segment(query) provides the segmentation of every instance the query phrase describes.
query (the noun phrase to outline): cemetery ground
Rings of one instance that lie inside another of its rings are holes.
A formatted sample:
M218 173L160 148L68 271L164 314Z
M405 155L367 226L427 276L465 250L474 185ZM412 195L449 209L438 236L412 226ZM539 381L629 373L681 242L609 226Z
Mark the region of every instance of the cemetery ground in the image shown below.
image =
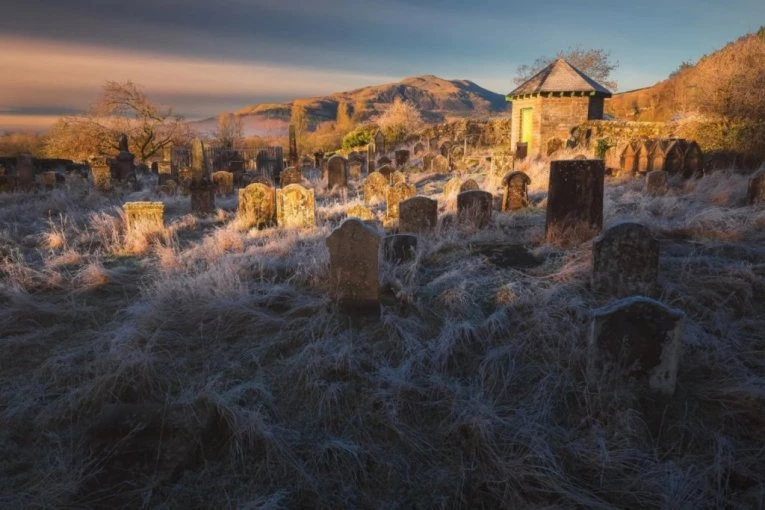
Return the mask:
M494 212L489 225L481 229L455 221L456 195L441 194L450 175L407 173L418 194L439 200L439 221L434 232L422 235L414 259L404 263L381 262L381 316L350 317L330 298L328 236L345 218L347 209L362 204L360 183L329 192L315 179L317 227L306 229L243 229L236 218L237 197L216 197L216 213L203 218L190 214L188 196L142 192L108 194L75 185L46 192L0 194L0 507L141 508L763 508L765 499L765 209L747 205L747 176L732 170L713 172L699 179L673 181L667 195L649 196L642 178L606 177L603 229L623 221L641 222L660 241L658 300L685 313L676 391L669 397L648 396L640 384L612 372L593 382L585 376L591 311L614 300L591 288L592 241L562 245L544 242L548 161L522 167L531 178L529 208L509 213ZM166 227L127 233L121 205L129 201L163 201ZM459 176L498 196L501 178L478 172ZM384 203L371 208L381 221L385 216Z

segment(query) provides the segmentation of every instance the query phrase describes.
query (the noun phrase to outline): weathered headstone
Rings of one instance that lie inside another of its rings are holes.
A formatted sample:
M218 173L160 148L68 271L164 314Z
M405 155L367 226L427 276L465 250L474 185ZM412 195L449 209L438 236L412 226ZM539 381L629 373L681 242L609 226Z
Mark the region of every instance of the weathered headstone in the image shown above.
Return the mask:
M136 177L134 160L136 156L128 151L128 140L126 134L121 134L119 140L119 152L116 158L110 161L110 168L111 180L119 182L127 182Z
M445 156L438 154L433 160L432 165L432 169L435 173L440 174L445 174L449 172L449 160Z
M604 177L605 169L603 160L596 159L592 160L560 160L551 162L546 219L546 242L557 242L562 235L581 241L592 237L602 230L603 215Z
M366 157L367 164L367 174L374 172L376 168L375 161L375 153L373 144L367 144L367 159Z
M311 228L316 226L316 219L314 190L305 188L298 184L292 184L277 190L276 200L277 204L277 223L284 228Z
M389 177L391 186L400 183L406 183L407 179L406 180L406 175L402 172L397 170L393 172L392 172Z
M587 373L590 380L596 382L606 367L646 383L651 391L671 395L675 391L681 346L681 335L684 313L649 298L640 296L632 296L614 302L604 307L593 310L588 345Z
M349 178L359 180L363 175L363 163L356 161L349 163L348 174Z
M507 211L518 210L528 207L529 203L528 194L528 185L532 182L526 173L518 171L514 171L505 176L502 183L503 187L503 193L501 211Z
M415 196L399 203L399 232L424 233L434 231L437 222L438 210L438 202L429 198L421 196Z
M423 142L419 142L414 145L413 150L413 156L418 157L422 155L426 152L425 144L421 143Z
M200 139L197 138L193 140L191 151L191 175L192 181L200 181L207 172L207 161L206 163L204 144Z
M246 228L255 227L261 228L273 225L276 221L276 194L275 189L263 183L253 183L239 190L238 197L238 209L237 213L240 220Z
M417 249L418 239L416 235L406 234L395 234L386 236L383 240L383 257L385 261L396 263L402 263L410 261L414 259L416 254Z
M41 174L41 183L46 189L50 190L56 187L57 181L57 176L56 172L52 171L46 171Z
M646 176L646 193L652 196L657 196L666 194L668 190L668 173L662 170L655 170L647 173Z
M191 209L193 213L200 214L212 214L215 210L215 204L214 200L215 194L215 186L212 181L206 178L203 178L198 181L192 181L190 188L191 202Z
M638 223L625 222L612 227L593 241L593 263L592 286L594 290L610 294L615 297L624 297L637 294L649 296L655 293L658 278L659 254L659 243L651 234L648 228Z
M474 179L469 179L462 183L459 190L460 194L462 192L469 191L480 190L480 187Z
M326 239L330 257L330 271L333 293L343 307L355 310L379 310L379 255L381 236L374 228L364 224L361 220L354 218L349 218Z
M385 147L385 139L383 133L379 131L377 131L374 137L374 142L375 150L376 154L383 154L386 152Z
M153 161L151 164L151 173L154 174L159 174L160 169L160 165L158 161Z
M409 150L402 149L395 151L395 160L397 168L401 168L408 163L410 158L410 154Z
M483 228L489 224L492 218L493 204L493 197L491 193L485 191L475 190L459 193L457 197L458 219L462 224L471 224L476 228Z
M111 189L111 174L109 166L97 165L91 166L91 174L92 172L94 186L101 191L107 191Z
M748 185L748 191L747 193L749 204L754 205L761 204L765 204L765 170L761 170L750 178Z
M347 160L339 155L335 155L328 159L328 187L331 189L337 187L348 187L348 181Z
M404 183L399 183L388 188L387 193L387 217L390 219L394 219L399 217L399 203L416 195L416 190L415 186Z
M392 166L392 161L386 156L381 156L383 157L378 158L376 163L376 167L378 170L384 166Z
M455 196L460 193L460 189L462 185L462 180L458 177L453 177L446 183L443 190L443 194L450 197Z
M301 169L304 170L314 168L314 159L307 155L304 155L301 159Z
M19 154L16 159L16 184L19 189L24 190L31 190L35 184L35 172L32 155L30 154Z
M164 228L164 204L161 202L126 202L123 206L125 217L126 228L128 232L139 230L145 230L156 231Z
M296 131L296 127L294 124L290 124L288 130L289 141L288 158L288 162L290 167L299 168L299 161L297 145Z
M371 221L376 219L374 213L368 208L364 206L360 205L356 205L349 208L346 213L348 218L354 217L359 219L363 221Z
M296 167L289 167L282 171L280 175L280 185L283 187L292 184L298 184L302 183L303 177L302 171Z
M212 174L212 180L214 184L216 194L222 196L234 194L234 174L227 171L219 171Z
M445 141L440 145L439 150L440 154L446 158L448 158L450 154L453 144L452 142L447 140L448 141Z
M423 156L423 170L424 172L428 172L433 170L433 164L435 157L435 155L428 153Z
M386 178L386 182L390 183L390 178L394 171L392 167L389 165L384 165L380 167L379 166L377 172Z
M364 183L363 188L364 200L366 204L373 205L386 200L388 183L388 179L379 172L372 172L367 177Z

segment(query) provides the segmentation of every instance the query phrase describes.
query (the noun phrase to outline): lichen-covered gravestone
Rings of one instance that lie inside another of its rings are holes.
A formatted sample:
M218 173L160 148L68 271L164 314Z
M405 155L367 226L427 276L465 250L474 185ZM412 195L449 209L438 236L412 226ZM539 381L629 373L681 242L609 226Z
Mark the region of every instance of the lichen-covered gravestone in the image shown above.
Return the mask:
M646 176L646 193L652 196L657 196L666 194L668 187L668 173L662 170L655 170L647 173Z
M418 239L416 235L406 234L396 234L387 236L383 240L383 256L385 261L397 263L407 262L414 259L416 254L417 249Z
M761 170L752 176L748 184L748 200L751 205L765 204L765 170Z
M434 231L437 222L438 210L438 202L429 198L420 196L416 196L400 202L399 205L399 232L424 233Z
M528 193L528 185L532 182L526 173L518 171L510 173L503 178L503 183L502 212L522 209L529 206Z
M395 156L396 168L400 168L407 164L410 158L410 151L408 150L403 149L395 151Z
M131 232L139 230L154 231L162 230L164 227L164 204L161 202L126 202L123 207L127 232Z
M406 175L402 172L397 170L397 171L392 172L389 177L391 187L392 186L401 183L406 183Z
M596 159L592 160L560 160L551 162L546 219L546 242L556 242L564 240L582 241L591 238L602 230L603 215L604 177L605 169L603 160Z
M233 194L234 188L234 175L232 172L224 171L219 171L212 174L212 180L215 187L215 191L217 195L222 196Z
M476 228L483 228L488 225L491 220L493 207L493 197L491 193L479 190L461 192L457 197L458 218L461 224L471 224Z
M462 186L462 182L461 178L457 177L453 177L446 183L443 190L443 194L446 196L456 196L460 191Z
M648 228L638 223L626 222L613 226L593 241L593 263L592 286L595 291L611 294L616 297L624 297L637 294L650 296L655 292L658 278L659 254L659 243L651 234Z
M207 163L205 155L204 143L198 138L193 140L191 151L191 177L192 181L200 181L207 171Z
M387 196L388 179L378 172L371 172L365 180L363 187L364 200L366 204L373 205L386 200Z
M606 367L626 376L637 379L647 384L649 390L669 395L675 391L681 346L681 332L684 313L647 297L635 296L621 299L601 308L593 310L588 345L587 373L591 382L597 383Z
M379 310L379 253L381 237L377 231L356 218L348 218L340 227L336 228L326 240L330 257L330 269L332 293L344 308L349 308L355 310Z
M302 172L299 168L295 167L288 167L280 173L280 185L283 187L292 184L299 184L302 182L303 176Z
M480 190L480 187L474 179L469 179L462 183L459 189L459 192L472 191L476 190Z
M435 155L428 153L423 156L423 171L426 172L433 170L433 164L435 157Z
M253 183L239 190L238 198L239 198L237 215L245 228L257 227L260 228L273 225L276 221L276 196L275 189L263 183Z
M440 174L444 174L448 173L449 169L449 160L445 156L441 155L437 155L433 160L432 165L432 169L435 173Z
M376 219L375 214L368 208L364 206L360 205L356 205L349 208L346 213L347 217L350 218L352 217L357 218L363 221L371 221Z
M347 160L339 155L335 155L329 158L327 165L328 169L328 187L331 189L337 187L347 187L348 183Z
M193 181L190 187L191 201L191 211L197 214L210 214L214 212L215 208L215 204L214 200L215 194L215 186L211 181L204 177L201 181Z
M390 219L394 219L399 217L399 203L416 195L416 190L415 186L404 183L399 183L388 188L387 193L387 217Z
M280 227L287 228L311 228L316 226L315 201L314 190L305 188L298 184L291 184L281 189L277 190L276 200L277 204L277 222Z

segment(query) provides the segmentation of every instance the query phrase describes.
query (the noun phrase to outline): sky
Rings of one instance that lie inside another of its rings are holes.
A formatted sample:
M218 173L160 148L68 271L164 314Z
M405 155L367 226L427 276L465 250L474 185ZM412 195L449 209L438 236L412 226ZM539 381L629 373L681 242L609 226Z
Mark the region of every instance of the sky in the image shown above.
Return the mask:
M57 117L82 111L95 101L105 80L131 80L143 86L153 100L195 120L261 102L276 102L397 81L405 77L432 74L448 79L467 79L503 95L514 88L513 75L518 66L571 47L604 48L619 65L613 76L622 91L647 86L665 78L683 62L696 62L700 57L765 24L765 0L643 0L635 2L591 0L538 2L439 0L4 0L0 15L0 131L37 129L50 125Z

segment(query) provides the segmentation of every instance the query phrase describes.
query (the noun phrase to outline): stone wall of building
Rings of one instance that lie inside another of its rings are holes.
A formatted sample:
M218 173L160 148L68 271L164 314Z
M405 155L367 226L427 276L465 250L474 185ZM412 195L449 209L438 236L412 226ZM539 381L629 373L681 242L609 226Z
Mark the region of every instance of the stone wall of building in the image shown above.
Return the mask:
M542 113L540 143L532 154L546 154L547 144L553 137L565 141L569 138L573 128L588 120L590 97L542 97L540 103Z

